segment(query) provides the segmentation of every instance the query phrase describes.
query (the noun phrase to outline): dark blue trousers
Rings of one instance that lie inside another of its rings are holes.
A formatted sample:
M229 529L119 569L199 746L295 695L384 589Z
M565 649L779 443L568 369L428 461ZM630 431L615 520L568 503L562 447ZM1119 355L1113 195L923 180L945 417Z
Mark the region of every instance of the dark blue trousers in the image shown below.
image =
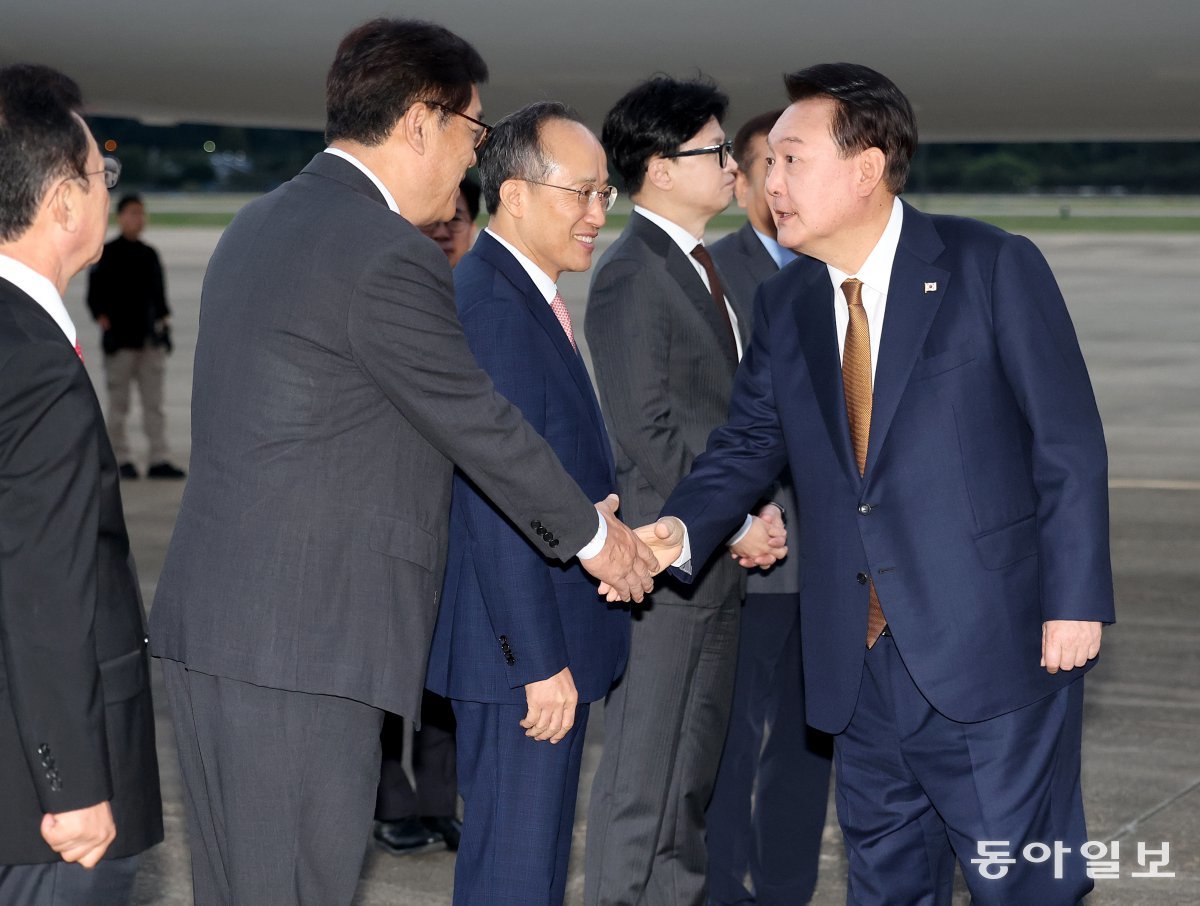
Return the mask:
M836 800L849 862L848 905L950 906L956 856L961 865L975 905L982 906L1066 906L1077 903L1093 886L1078 848L1087 841L1080 784L1083 679L1023 708L976 724L951 721L934 710L913 683L893 638L884 637L867 653L859 699L849 727L835 738ZM978 863L980 841L1003 843L1014 861L1002 878L985 878ZM1057 842L1067 849L1057 878L1055 856L1036 864L1022 857L1022 850L1032 843L1054 848ZM964 670L970 669L969 653L961 653Z
M529 739L518 722L528 713L525 706L454 700L453 704L457 723L459 792L464 801L463 833L455 867L454 903L459 906L560 906L564 898L583 746L589 708L584 702L577 705L574 728L557 744Z
M826 816L832 748L831 737L806 726L805 719L798 594L758 595L748 595L741 613L741 631L730 721L713 794L706 813L710 905L755 904L762 906L798 906L809 901L816 887L820 844ZM744 878L749 871L753 892L747 889Z

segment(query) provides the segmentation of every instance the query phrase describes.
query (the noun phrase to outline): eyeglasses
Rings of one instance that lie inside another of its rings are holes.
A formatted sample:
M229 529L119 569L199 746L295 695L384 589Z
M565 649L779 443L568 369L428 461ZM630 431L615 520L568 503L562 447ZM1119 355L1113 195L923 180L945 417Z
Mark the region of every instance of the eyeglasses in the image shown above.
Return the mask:
M469 216L456 213L454 217L444 223L451 232L460 233L469 229L473 223Z
M696 149L666 153L660 155L664 158L677 158L713 154L717 154L720 169L724 169L731 155L732 149L732 141L726 141L720 144Z
M618 189L612 186L607 186L601 189L578 189L550 184L529 179L522 179L522 181L573 193L577 196L581 207L588 208L595 201L599 201L605 213L611 211L619 194Z
M105 187L110 190L114 188L117 184L121 173L121 164L116 158L110 157L103 157L104 166L102 170L91 171L80 174L78 178L87 179L94 175L98 175L103 174Z
M491 125L479 120L438 102L430 101L426 101L426 105L437 107L441 109L464 119L479 127L479 131L476 136L474 150L479 153L486 144L494 127Z

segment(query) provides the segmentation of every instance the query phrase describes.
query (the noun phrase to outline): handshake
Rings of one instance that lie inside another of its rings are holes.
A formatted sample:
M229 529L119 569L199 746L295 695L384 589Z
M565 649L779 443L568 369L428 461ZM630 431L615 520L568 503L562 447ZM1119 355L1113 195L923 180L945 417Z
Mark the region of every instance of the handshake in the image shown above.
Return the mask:
M594 505L607 524L607 541L598 556L579 561L586 571L600 580L599 593L609 601L641 601L653 588L653 576L675 563L683 552L686 528L677 517L663 516L655 522L632 530L614 515L620 503L616 494ZM786 533L781 510L773 504L768 504L751 517L749 525L729 548L732 558L745 568L768 567L787 555Z

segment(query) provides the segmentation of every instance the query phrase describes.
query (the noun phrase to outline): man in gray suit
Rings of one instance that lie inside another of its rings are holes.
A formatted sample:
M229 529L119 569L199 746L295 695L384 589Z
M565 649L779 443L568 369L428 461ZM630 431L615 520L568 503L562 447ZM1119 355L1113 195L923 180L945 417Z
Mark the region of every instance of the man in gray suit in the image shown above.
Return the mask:
M747 578L745 603L741 615L736 674L727 737L706 818L709 865L709 905L744 904L794 906L808 902L816 888L821 837L825 823L832 752L832 738L806 726L799 615L800 558L792 555L768 571L752 571ZM758 285L798 256L776 241L776 229L765 188L767 148L766 137L783 111L774 110L749 119L735 134L731 151L739 164L734 191L739 206L747 211L747 223L712 245L712 252L741 323L753 324L753 305ZM790 477L785 473L774 495L793 520L799 518ZM748 890L744 881L748 872L752 883Z
M708 433L726 418L733 375L751 322L733 312L703 241L705 226L731 199L736 169L721 124L728 98L710 83L658 77L631 89L607 115L601 138L636 205L628 226L599 264L591 288L585 326L607 423L617 451L617 481L627 519L649 523L705 444ZM605 711L605 749L593 784L586 858L586 903L702 903L706 871L704 818L725 735L735 665L742 578L734 558L749 564L769 550L771 534L783 534L779 509L767 505L759 518L750 517L734 540L734 557L714 557L696 585L663 587L654 593L650 609L633 613L629 661L623 678L610 694Z
M650 554L614 516L615 495L593 507L520 413L499 396L471 356L455 312L446 256L417 227L452 216L459 182L487 136L476 85L486 79L486 64L463 39L431 23L379 19L351 31L338 50L327 80L327 148L295 179L243 209L221 238L206 275L194 374L192 472L159 585L151 622L153 652L162 660L183 773L196 902L203 904L347 904L353 896L366 846L380 763L379 732L384 709L417 720L444 563L452 467L457 464L549 559L579 561L619 594L640 599L649 582Z

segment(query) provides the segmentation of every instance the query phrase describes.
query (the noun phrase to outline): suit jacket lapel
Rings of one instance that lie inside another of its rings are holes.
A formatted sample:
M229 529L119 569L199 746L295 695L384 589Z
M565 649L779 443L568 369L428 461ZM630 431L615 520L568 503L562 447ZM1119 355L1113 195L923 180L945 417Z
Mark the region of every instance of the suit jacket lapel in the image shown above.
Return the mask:
M891 276L873 388L873 403L866 469L868 478L884 443L909 377L951 278L950 272L931 264L945 248L929 217L905 204L903 226Z
M755 280L760 283L776 273L779 269L774 259L764 246L748 220L739 231L738 236L743 250L750 263L749 269Z
M519 290L532 317L546 333L583 398L603 442L604 453L613 469L611 447L595 393L582 358L571 345L561 324L529 275L513 255L485 231L477 239L474 249L481 257L504 275Z
M793 307L797 323L800 344L803 350L813 389L832 444L848 479L855 488L861 484L851 442L845 404L834 310L834 292L825 265L814 261L804 267Z
M664 259L667 272L678 285L711 329L732 375L738 364L735 349L730 349L726 325L719 317L713 298L688 256L680 248L665 232L644 217L634 212L631 218L631 224L649 248Z

